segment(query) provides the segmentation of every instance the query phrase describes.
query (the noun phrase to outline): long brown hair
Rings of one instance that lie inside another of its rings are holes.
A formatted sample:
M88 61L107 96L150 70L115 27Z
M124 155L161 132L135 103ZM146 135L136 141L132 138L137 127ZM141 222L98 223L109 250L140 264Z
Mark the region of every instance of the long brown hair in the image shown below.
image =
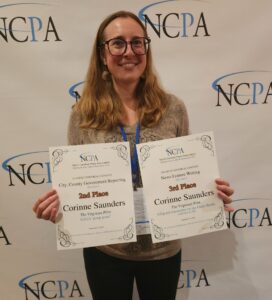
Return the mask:
M109 130L115 127L121 123L122 104L118 96L113 87L113 83L110 77L106 80L102 75L105 68L101 56L101 50L100 46L103 39L104 30L110 22L117 18L131 18L139 24L143 30L145 37L147 37L147 33L144 26L135 14L125 11L119 11L107 17L101 24L98 30L93 48L82 96L79 102L75 105L75 109L80 113L81 119L80 127L85 128L104 129ZM160 120L167 106L167 99L166 94L160 86L153 70L151 50L149 47L147 54L147 62L144 74L140 80L136 90L136 95L138 99L138 106L139 120L142 125L146 127L151 127L157 124Z

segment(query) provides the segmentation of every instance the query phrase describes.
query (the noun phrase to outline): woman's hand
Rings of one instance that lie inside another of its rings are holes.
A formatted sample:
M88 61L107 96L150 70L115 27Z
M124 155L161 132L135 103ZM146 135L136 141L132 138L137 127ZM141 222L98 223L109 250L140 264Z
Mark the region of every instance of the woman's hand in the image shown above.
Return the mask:
M215 180L217 191L218 197L223 201L225 209L225 211L231 212L234 211L233 207L229 205L232 201L231 196L234 192L234 191L230 186L230 184L226 181L220 178L216 179Z
M60 203L58 195L56 191L56 190L53 189L48 192L40 197L35 203L33 207L33 211L35 212L37 218L43 219L45 220L49 220L54 223L55 223L57 216L59 208Z

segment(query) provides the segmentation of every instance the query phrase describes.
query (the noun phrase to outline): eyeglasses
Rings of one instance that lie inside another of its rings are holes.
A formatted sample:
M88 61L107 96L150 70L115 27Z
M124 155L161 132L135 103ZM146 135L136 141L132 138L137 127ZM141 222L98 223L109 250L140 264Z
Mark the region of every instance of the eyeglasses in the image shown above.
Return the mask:
M114 38L107 41L101 42L101 46L107 45L109 51L111 55L116 56L120 56L124 54L126 52L128 44L130 44L133 51L135 55L142 55L146 54L148 50L149 44L151 42L150 38L144 37L139 37L135 38L130 41L125 41L124 39L120 38Z

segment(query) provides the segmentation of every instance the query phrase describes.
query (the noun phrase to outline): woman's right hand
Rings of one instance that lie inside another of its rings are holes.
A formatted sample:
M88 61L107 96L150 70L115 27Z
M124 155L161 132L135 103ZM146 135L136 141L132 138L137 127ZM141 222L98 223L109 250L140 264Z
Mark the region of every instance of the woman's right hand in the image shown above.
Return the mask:
M35 203L33 207L33 211L35 212L37 218L47 220L49 220L55 224L59 208L60 203L58 194L57 194L56 190L52 189L51 190L40 197Z

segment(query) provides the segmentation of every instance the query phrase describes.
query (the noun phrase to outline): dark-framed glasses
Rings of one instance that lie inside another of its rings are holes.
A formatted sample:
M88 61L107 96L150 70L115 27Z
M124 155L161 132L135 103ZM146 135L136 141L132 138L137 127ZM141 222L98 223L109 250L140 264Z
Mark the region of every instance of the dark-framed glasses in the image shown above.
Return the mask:
M101 43L102 46L107 45L109 51L111 55L115 56L119 56L123 55L126 51L129 43L131 46L131 48L135 55L142 55L146 54L148 50L149 44L151 42L150 38L144 37L137 37L130 40L132 41L127 41L121 38L115 38L105 41Z

